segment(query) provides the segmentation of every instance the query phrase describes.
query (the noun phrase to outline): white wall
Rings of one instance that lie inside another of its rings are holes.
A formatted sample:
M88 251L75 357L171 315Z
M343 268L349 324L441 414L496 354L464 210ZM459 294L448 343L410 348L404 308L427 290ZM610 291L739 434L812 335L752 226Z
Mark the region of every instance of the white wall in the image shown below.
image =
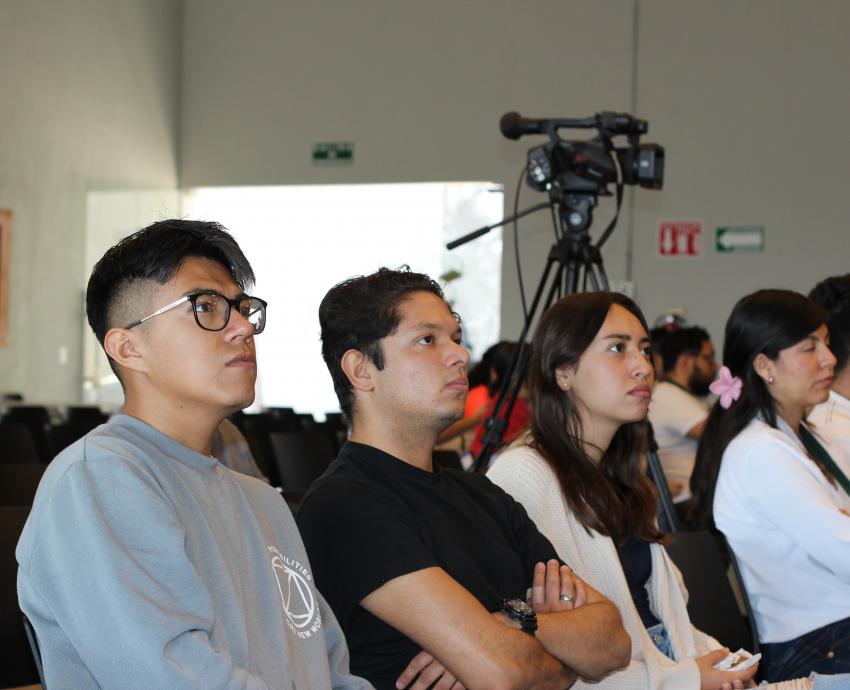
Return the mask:
M274 0L186 0L180 182L187 187L206 185L332 183L467 180L492 180L503 184L510 199L530 142L509 142L500 135L497 122L504 112L516 109L533 116L586 116L604 108L626 110L631 103L633 3L629 0L532 0L521 4L507 0L434 0L424 3L371 0L349 3L322 1L309 4ZM533 281L545 258L551 233L547 215L525 224L522 233L526 271ZM354 165L346 168L315 168L309 157L314 142L351 140L355 143ZM503 302L503 332L514 335L520 323L510 240L506 239ZM541 196L525 190L522 203L537 203ZM622 259L610 258L622 274ZM457 236L474 228L457 228Z
M83 294L89 266L84 266L87 191L128 188L176 188L177 179L177 113L179 85L181 6L172 0L2 0L0 12L0 206L14 211L9 342L0 352L0 391L22 391L30 400L78 401L81 389ZM67 347L67 365L59 362L59 347Z
M652 133L668 147L668 175L663 194L638 193L635 220L635 275L642 304L651 316L668 306L686 306L692 319L705 324L720 341L726 318L735 302L743 295L762 287L785 287L806 292L822 277L850 271L848 232L850 225L850 91L845 87L850 61L846 37L850 22L850 4L839 0L820 0L816 3L767 0L709 3L656 0L641 3L638 99L638 110L651 119ZM672 262L655 259L654 223L659 216L703 217L712 247L703 260ZM731 224L763 224L768 235L764 254L721 255L713 252L714 227Z
M723 323L735 299L758 286L781 285L804 290L826 273L848 271L844 238L850 195L846 194L850 95L843 86L850 63L845 37L850 18L850 4L837 0L806 4L793 0L715 0L629 0L435 1L427 3L368 0L354 3L265 0L186 0L180 181L185 185L324 183L490 179L505 184L508 203L526 151L538 138L507 142L496 128L500 115L511 108L532 116L580 117L603 109L630 110L651 122L648 138L667 147L667 179L664 191L633 190L620 227L605 249L606 266L612 279L632 278L650 319L671 305L686 307L689 317L708 326L720 340ZM654 256L658 217L701 217L706 223L708 256L698 261L663 261ZM713 250L713 230L717 225L761 223L767 228L767 251L760 255L717 256ZM537 280L553 235L543 215L520 229L523 264L529 290ZM520 322L510 232L505 234L502 333L514 337ZM310 144L330 140L353 140L356 160L351 168L312 168ZM595 234L601 231L612 211L609 199L596 212ZM544 199L525 188L522 206Z

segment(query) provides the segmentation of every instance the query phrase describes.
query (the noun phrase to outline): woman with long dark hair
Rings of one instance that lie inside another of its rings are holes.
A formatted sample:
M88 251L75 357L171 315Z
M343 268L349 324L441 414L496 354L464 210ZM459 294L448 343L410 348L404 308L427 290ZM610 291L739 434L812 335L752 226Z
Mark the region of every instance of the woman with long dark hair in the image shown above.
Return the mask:
M781 680L813 672L833 673L850 671L850 496L845 488L850 468L841 450L823 433L805 420L809 410L828 398L836 361L828 346L827 312L801 295L787 290L761 290L738 301L726 324L723 363L719 379L711 388L721 396L710 413L698 450L691 485L694 499L692 519L706 527L714 525L726 536L740 566L762 644L762 673L768 680Z
M630 665L597 683L587 687L687 690L745 687L757 668L733 672L713 668L728 652L718 642L693 627L688 618L685 593L679 574L661 543L663 536L657 525L657 496L641 459L646 445L646 418L653 380L648 331L644 317L632 299L617 293L587 293L568 296L551 307L542 317L533 342L528 381L528 393L532 411L530 433L501 454L487 475L521 502L542 533L550 539L562 560L571 565L582 579L616 603L633 642Z

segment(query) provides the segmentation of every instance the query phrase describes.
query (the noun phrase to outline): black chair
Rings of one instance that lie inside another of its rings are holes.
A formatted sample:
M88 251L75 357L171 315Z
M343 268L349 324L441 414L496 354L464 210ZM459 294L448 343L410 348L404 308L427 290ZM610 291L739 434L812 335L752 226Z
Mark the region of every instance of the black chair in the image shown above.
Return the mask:
M40 460L46 464L52 459L47 439L47 430L50 425L50 418L47 408L43 406L17 405L8 408L3 416L3 422L10 421L26 425L29 429Z
M340 413L326 413L325 421L320 425L325 432L332 440L335 447L338 452L345 443L348 437L348 428L346 424L344 416Z
M311 413L295 413L298 419L302 429L306 430L310 429L316 425L316 421L314 417Z
M743 648L755 654L759 651L758 637L755 623L738 570L731 553L713 534L707 531L679 531L670 535L670 542L667 546L668 553L681 572L689 594L688 609L689 617L695 626L733 650ZM735 593L735 587L743 595L744 612L742 612Z
M29 511L29 506L0 507L0 612L0 647L3 651L3 662L0 666L0 687L12 687L39 683L40 677L31 652L25 629L21 622L21 615L17 597L16 585L17 577L17 563L15 557L15 549Z
M254 460L273 486L280 486L280 480L270 439L270 434L274 432L294 430L287 419L282 420L275 416L268 413L261 413L257 414L246 414L240 419L241 424L240 428L248 443Z
M293 408L279 407L273 407L264 409L263 414L273 419L278 429L282 431L299 431L303 428L301 419Z
M46 434L51 457L55 457L63 450L84 436L95 427L90 426L87 422L76 421L48 427Z
M0 463L0 506L31 506L37 489L46 468L44 464L28 462L29 463Z
M66 411L66 423L74 426L78 428L86 428L85 433L108 421L109 416L103 413L98 407L88 406L69 406Z
M335 452L330 441L323 433L316 431L294 432L271 432L270 439L281 484L280 485L286 493L307 491L312 482L323 473L335 456Z
M47 686L44 677L41 654L40 647L38 641L37 635L29 619L26 614L22 614L23 622L26 636L29 643L33 658L43 690L47 690Z
M3 420L0 424L0 463L22 463L27 462L40 463L40 456L28 426L22 423Z

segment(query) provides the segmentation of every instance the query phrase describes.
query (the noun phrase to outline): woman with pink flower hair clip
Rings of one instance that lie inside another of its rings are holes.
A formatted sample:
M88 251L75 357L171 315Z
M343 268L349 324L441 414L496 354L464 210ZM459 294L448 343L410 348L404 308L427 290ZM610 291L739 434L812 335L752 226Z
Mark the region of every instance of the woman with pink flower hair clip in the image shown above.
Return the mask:
M694 499L691 518L695 524L721 530L736 556L753 610L761 644L763 677L775 682L811 673L833 674L850 672L850 464L839 447L805 419L810 409L828 398L836 360L829 348L826 312L798 293L785 290L761 290L739 300L726 323L722 372L710 388L719 398L709 416L698 450L691 486Z

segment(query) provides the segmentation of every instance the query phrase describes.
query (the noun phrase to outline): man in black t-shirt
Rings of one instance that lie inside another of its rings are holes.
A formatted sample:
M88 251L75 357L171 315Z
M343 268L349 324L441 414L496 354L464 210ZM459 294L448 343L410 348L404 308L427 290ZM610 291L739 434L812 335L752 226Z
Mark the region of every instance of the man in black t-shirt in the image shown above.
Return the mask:
M565 688L579 676L594 680L628 663L631 644L615 607L558 561L553 547L538 531L521 506L484 477L433 467L432 452L439 433L462 415L467 389L468 352L462 347L459 321L446 304L439 286L424 274L382 269L375 274L339 283L325 297L320 308L323 350L342 409L351 423L351 438L329 469L310 489L297 516L319 588L332 607L349 641L352 671L367 678L378 688L450 688ZM530 588L533 609L524 605Z

